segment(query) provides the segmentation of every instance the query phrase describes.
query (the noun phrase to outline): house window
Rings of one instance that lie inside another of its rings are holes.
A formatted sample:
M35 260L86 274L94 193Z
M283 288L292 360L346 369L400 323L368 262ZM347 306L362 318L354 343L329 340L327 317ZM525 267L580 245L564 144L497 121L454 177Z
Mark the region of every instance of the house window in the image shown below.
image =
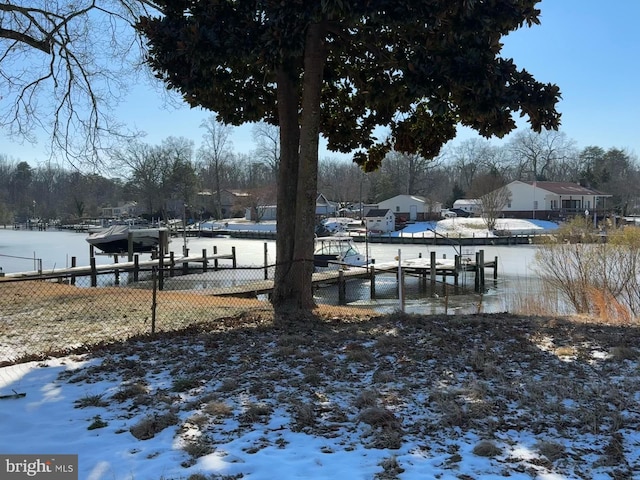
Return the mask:
M396 206L396 212L399 212L400 211L400 207L398 206Z
M538 200L534 201L533 206L534 210L538 210L538 201L536 201Z

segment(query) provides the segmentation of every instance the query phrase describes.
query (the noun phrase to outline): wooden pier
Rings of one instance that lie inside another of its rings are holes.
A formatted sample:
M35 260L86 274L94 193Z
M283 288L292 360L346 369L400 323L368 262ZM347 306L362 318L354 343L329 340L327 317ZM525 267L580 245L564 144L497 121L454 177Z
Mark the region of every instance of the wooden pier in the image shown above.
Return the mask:
M76 258L72 257L72 266L68 268L1 274L0 281L31 280L48 280L55 279L75 285L77 277L90 277L90 287L98 287L98 275L113 275L114 284L119 285L122 272L130 275L128 281L139 282L139 272L148 271L162 272L157 277L157 289L164 290L165 277L177 277L173 282L197 283L203 281L225 284L225 270L238 270L235 246L230 254L218 254L215 245L211 256L204 248L200 255L189 255L187 249L181 257L172 253L159 255L151 260L140 261L137 253L131 261L119 262L118 255L113 255L114 263L97 265L95 256L90 257L90 266L76 266ZM433 291L437 282L447 283L448 278L452 278L453 285L458 287L461 275L468 271L474 273L474 291L479 292L485 288L485 269L492 269L493 279L497 281L498 258L485 262L483 249L475 252L475 259L468 255L457 255L452 259L436 258L436 252L431 252L428 258L401 259L401 250L394 261L372 264L366 267L338 265L332 270L326 270L313 273L311 281L314 288L337 284L339 304L346 304L347 281L353 279L368 279L370 283L370 295L372 299L376 298L376 276L392 274L396 277L399 294L401 298L406 276L419 277L424 290L429 283ZM256 269L264 271L264 279L240 281L235 285L196 289L199 295L247 297L273 294L274 280L269 278L269 272L273 265L268 265L265 245L265 265ZM219 265L224 260L231 261L231 265ZM201 276L210 270L214 271L206 276ZM197 270L191 267L197 263Z
M167 255L149 260L140 261L137 254L133 256L133 261L119 262L118 255L113 255L114 263L108 264L97 264L95 256L90 258L90 266L76 266L76 257L72 257L71 262L72 266L67 268L1 274L0 281L64 279L69 279L70 284L74 285L77 277L91 277L91 287L97 287L98 276L102 274L114 274L114 284L119 286L121 273L131 273L133 282L138 281L140 271L156 269L160 271L168 272L168 276L172 277L178 273L186 274L190 273L190 265L197 264L199 271L206 273L209 269L218 270L220 266L220 261L231 260L231 268L237 269L236 251L234 246L231 254L218 254L214 246L214 254L209 256L204 248L201 255L177 256L172 252ZM159 278L159 288L162 290L163 274Z
M474 288L477 293L485 287L485 270L488 268L492 270L494 280L497 279L498 258L488 262L484 261L484 251L477 252L475 260L457 256L453 259L437 259L434 251L428 259L422 257L411 259L375 264L365 267L355 267L337 266L336 270L329 270L312 273L312 286L317 287L323 285L338 284L339 304L345 303L346 295L346 283L348 279L364 278L370 280L371 298L375 298L375 280L377 275L384 274L395 274L399 285L403 282L406 274L420 277L425 286L428 278L431 285L435 285L440 277L442 282L446 282L447 277L453 277L453 284L458 287L460 275L464 272L474 272ZM219 296L252 297L271 294L274 288L274 280L265 278L240 285L225 287L211 288L199 291L200 294Z

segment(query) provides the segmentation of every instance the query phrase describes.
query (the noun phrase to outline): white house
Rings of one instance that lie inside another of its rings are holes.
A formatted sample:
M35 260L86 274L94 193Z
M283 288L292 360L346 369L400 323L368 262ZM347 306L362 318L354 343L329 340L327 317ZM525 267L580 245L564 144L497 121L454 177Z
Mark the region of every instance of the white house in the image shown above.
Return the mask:
M134 217L140 214L141 210L136 201L122 203L115 207L103 207L101 215L102 218L118 218Z
M479 199L457 199L453 204L453 208L460 209L473 215L474 216L482 216L482 201Z
M271 221L276 220L277 212L277 206L273 205L260 205L255 208L249 207L245 209L245 220L254 221Z
M365 221L367 232L382 233L395 231L395 215L390 209L370 209L365 215Z
M433 201L424 197L416 195L398 195L380 202L374 207L378 209L388 209L392 211L396 217L404 217L404 220L415 221L438 218L443 205L439 202Z
M336 216L339 208L339 203L331 201L323 194L319 193L316 199L316 215L329 216Z
M566 182L555 182L541 181L533 182L513 181L505 186L511 191L511 201L502 211L506 216L519 217L554 219L578 214L590 216L601 215L605 213L606 206L606 199L612 196L576 183Z

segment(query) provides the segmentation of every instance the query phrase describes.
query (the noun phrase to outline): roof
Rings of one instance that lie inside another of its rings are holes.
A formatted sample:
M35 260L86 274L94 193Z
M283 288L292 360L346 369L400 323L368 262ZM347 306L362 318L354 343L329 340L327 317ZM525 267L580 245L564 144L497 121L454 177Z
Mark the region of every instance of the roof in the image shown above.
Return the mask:
M577 183L565 182L535 181L535 187L560 195L585 195L608 196L612 196L601 192L581 185ZM523 182L523 183L534 186L534 182Z
M365 215L365 217L385 217L389 211L389 209L370 209Z
M426 201L425 197L418 195L400 194L393 197L384 200L378 203L389 202L398 199L402 198L403 199L407 199L420 203L426 203Z

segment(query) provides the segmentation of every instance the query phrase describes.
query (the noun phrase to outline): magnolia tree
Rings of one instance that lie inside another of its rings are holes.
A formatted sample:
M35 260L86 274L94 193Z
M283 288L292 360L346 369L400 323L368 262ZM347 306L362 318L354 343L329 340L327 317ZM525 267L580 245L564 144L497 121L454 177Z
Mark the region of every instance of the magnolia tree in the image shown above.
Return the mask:
M280 152L277 205L277 265L272 300L278 321L307 317L288 314L306 312L314 307L311 283L313 267L314 228L319 136L324 135L331 151L353 152L353 160L366 171L376 170L389 150L434 158L444 143L453 138L458 124L469 126L485 136L502 136L515 129L514 113L527 116L533 129L558 128L560 115L555 108L560 96L558 86L537 82L527 71L518 69L511 59L500 58L501 38L513 30L540 22L535 0L454 1L450 0L367 0L310 2L305 0L219 0L215 1L161 0L154 2L163 14L142 17L137 29L148 39L149 64L170 89L177 90L190 105L214 110L219 120L229 124L264 121L280 128ZM383 139L375 135L381 125L389 134Z

